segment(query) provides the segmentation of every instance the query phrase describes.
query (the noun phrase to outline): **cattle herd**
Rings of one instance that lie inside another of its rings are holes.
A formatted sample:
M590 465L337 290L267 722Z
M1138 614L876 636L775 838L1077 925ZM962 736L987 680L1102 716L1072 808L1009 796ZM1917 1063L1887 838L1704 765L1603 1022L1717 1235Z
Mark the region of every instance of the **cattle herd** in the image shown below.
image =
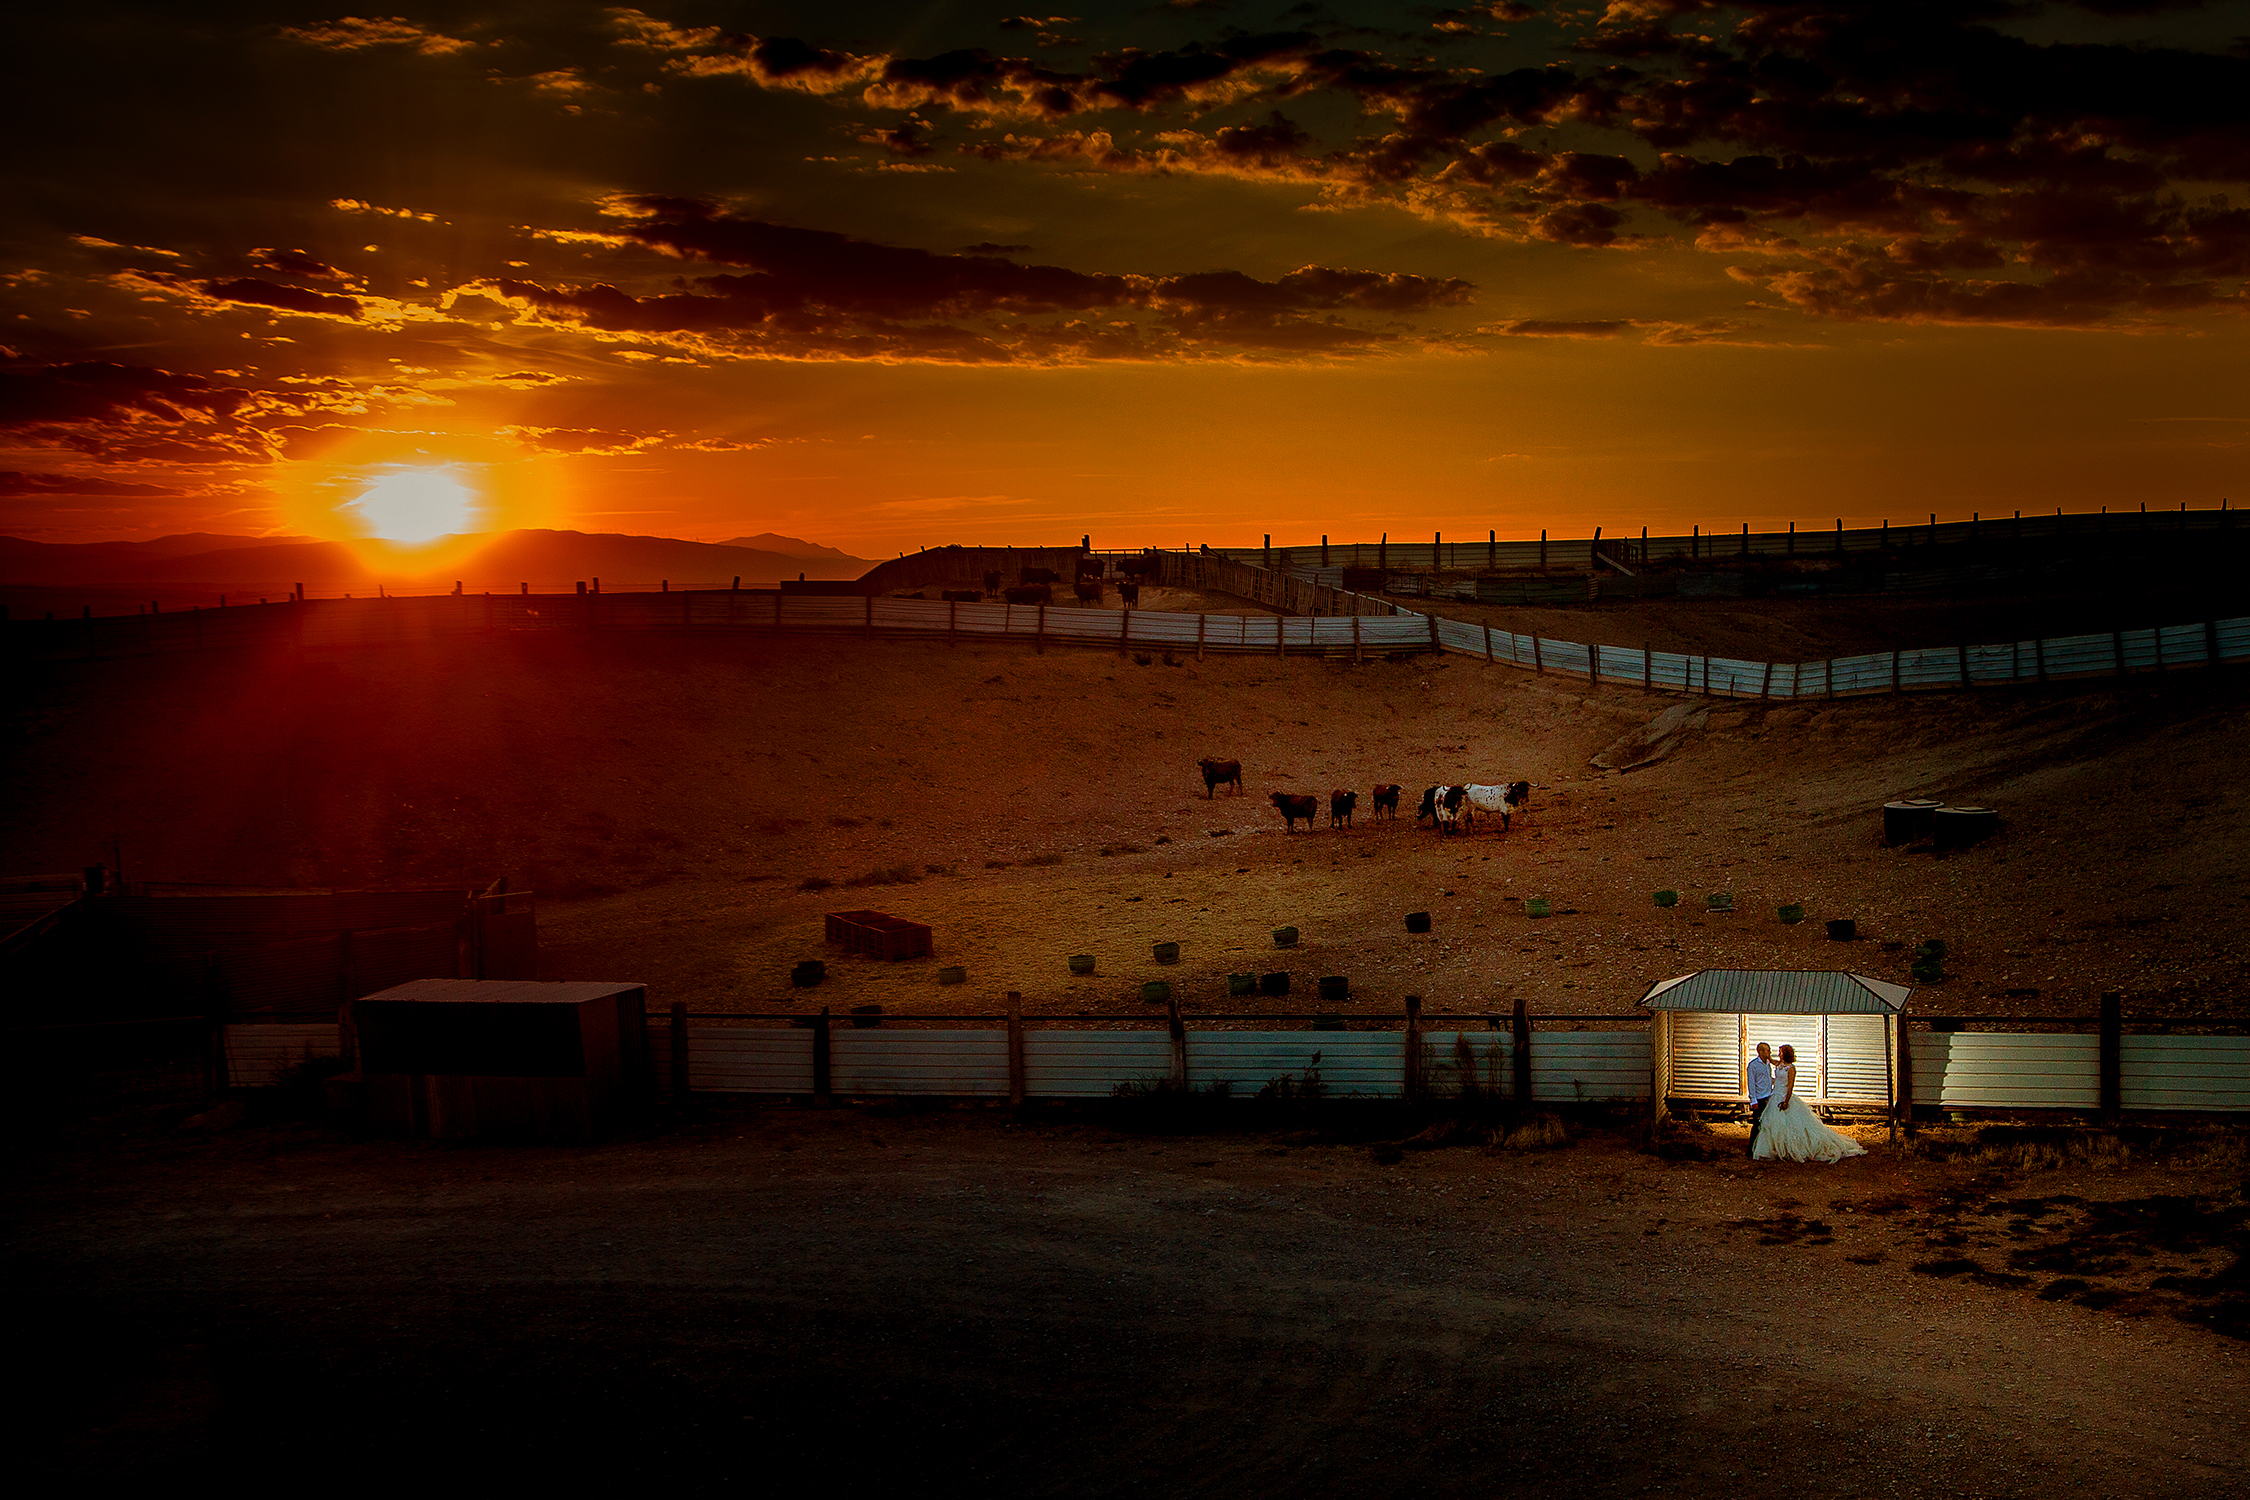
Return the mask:
M941 589L942 600L976 603L995 595L1007 603L1021 605L1052 605L1056 586L1063 581L1058 571L1040 567L1021 567L1018 584L1004 585L1004 574L998 570L985 571L982 589ZM1127 557L1116 560L1117 590L1122 605L1138 606L1142 583L1155 573L1158 563L1154 557ZM1105 559L1087 556L1079 558L1071 595L1082 605L1101 605L1104 594Z
M1470 832L1477 817L1498 817L1503 833L1509 830L1514 815L1526 807L1532 788L1527 779L1504 784L1433 785L1425 789L1418 808L1417 823L1428 819L1441 836ZM1320 807L1319 795L1273 792L1268 798L1285 820L1285 831L1293 832L1297 821L1304 821L1311 832ZM1243 793L1242 766L1238 760L1205 758L1198 762L1209 800L1220 785L1230 785L1237 796ZM1355 790L1335 789L1327 795L1330 828L1350 828L1359 797ZM1397 818L1402 786L1388 783L1372 787L1371 810L1376 817Z

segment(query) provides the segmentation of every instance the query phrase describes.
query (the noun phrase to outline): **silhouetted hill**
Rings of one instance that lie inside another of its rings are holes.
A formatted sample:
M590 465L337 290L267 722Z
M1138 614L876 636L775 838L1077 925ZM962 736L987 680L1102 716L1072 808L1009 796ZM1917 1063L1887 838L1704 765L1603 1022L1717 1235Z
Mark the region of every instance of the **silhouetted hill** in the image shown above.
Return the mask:
M730 539L718 545L779 553L790 557L860 563L863 572L873 562L854 558L841 550L768 532Z

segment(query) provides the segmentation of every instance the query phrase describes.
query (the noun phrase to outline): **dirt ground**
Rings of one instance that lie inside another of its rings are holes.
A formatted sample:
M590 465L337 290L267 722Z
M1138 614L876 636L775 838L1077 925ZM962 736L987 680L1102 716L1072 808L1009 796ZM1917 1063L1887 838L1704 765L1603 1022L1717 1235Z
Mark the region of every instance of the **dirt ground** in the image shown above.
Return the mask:
M1676 1132L1658 1157L1601 1128L1558 1150L1408 1149L1392 1164L1334 1128L1179 1135L1112 1113L757 1107L721 1111L590 1149L431 1146L354 1140L308 1124L183 1134L162 1114L33 1138L19 1157L5 1255L25 1302L16 1325L18 1454L41 1480L147 1481L218 1472L234 1485L637 1481L701 1494L790 1476L818 1488L1042 1495L1736 1493L1778 1461L1804 1486L1839 1495L2205 1496L2231 1492L2250 1457L2249 1345L2209 1326L2212 1273L2243 1248L2242 1140L2213 1135L2137 1152L1948 1148L1943 1132L1833 1167L1742 1164L1740 1131Z
M2111 684L1777 706L1698 704L1661 760L1629 773L1597 771L1589 759L1682 701L1440 656L1389 662L1182 657L1173 666L1084 649L644 637L262 656L221 652L19 669L2 765L19 801L0 833L0 869L69 869L105 857L115 834L133 877L311 886L511 880L539 891L546 977L645 981L653 1003L763 1013L878 1003L894 1014L994 1013L1013 989L1031 1012L1142 1015L1141 982L1170 979L1192 1014L1308 1009L1397 1012L1411 993L1436 1012L1503 1013L1520 993L1541 1013L1626 1013L1651 981L1709 966L1845 967L1904 982L1911 944L1943 939L1948 973L1913 1002L1921 1012L2086 1014L2112 989L2138 1014L2242 1014L2249 981L2250 803L2239 772L2250 737L2250 677L2181 673ZM1880 846L1880 803L1915 794L1998 807L2002 833L1953 855ZM1412 813L1426 783L1521 778L1536 788L1516 826L1442 840ZM934 926L935 958L887 966L823 945L823 912L878 909ZM1361 791L1355 827L1286 834L1265 793ZM1225 975L1285 968L1295 977L1287 1000L1228 999ZM1241 759L1247 794L1205 799L1196 758ZM1409 788L1396 823L1374 820L1364 794L1386 780ZM818 990L791 989L792 965L824 956L832 975ZM1330 974L1351 982L1350 1005L1317 1005L1312 981ZM1853 917L1862 940L1828 943L1823 919ZM1404 914L1430 910L1432 933L1408 936ZM1097 956L1093 977L1066 973L1073 953ZM1178 965L1154 964L1154 943L1179 942ZM1705 911L1709 892L1732 894L1732 915ZM1528 918L1526 896L1548 897L1555 916ZM1298 949L1275 949L1278 926L1301 929ZM948 964L968 969L967 985L937 984Z

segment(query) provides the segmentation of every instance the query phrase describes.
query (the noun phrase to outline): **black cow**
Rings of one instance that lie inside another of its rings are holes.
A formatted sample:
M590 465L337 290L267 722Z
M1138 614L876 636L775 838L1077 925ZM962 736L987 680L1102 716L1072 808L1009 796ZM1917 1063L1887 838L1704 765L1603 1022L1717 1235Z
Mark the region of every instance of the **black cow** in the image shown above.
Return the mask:
M1097 579L1086 579L1082 578L1073 583L1073 593L1079 602L1085 604L1100 605L1103 591L1101 582Z
M1160 571L1161 563L1159 557L1143 555L1118 559L1116 566L1119 573L1130 577L1141 578L1152 577Z
M1214 796L1216 785L1231 783L1237 796L1243 793L1241 765L1239 761L1203 758L1198 763L1207 787L1207 800Z
M1376 816L1387 816L1394 821L1397 815L1402 787L1396 784L1377 784L1372 791L1372 809Z
M998 592L1001 586L1002 573L998 570L987 570L983 576L983 582L984 591L988 593Z
M1285 818L1287 832L1293 832L1295 820L1305 820L1309 833L1319 809L1319 798L1315 795L1298 795L1276 792L1270 794L1273 805Z
M1137 581L1121 580L1118 585L1121 602L1127 605L1139 605L1141 584Z
M1437 800L1439 796L1445 789L1439 786L1432 786L1425 789L1418 807L1417 824L1426 819L1436 823L1438 818Z
M1330 807L1329 820L1331 828L1350 826L1357 799L1357 792L1352 790L1338 789L1331 792L1329 802Z
M1025 567L1020 570L1020 583L1025 585L1040 584L1053 584L1060 581L1060 576L1055 570L1041 567Z
M1106 571L1105 561L1100 557L1082 554L1076 561L1076 572L1078 576L1102 577Z
M979 590L971 589L967 590L941 590L941 597L944 601L955 602L982 602L984 595Z
M1021 605L1046 605L1052 603L1052 586L1048 583L1037 583L1018 586L1012 586L1001 591L1007 603Z

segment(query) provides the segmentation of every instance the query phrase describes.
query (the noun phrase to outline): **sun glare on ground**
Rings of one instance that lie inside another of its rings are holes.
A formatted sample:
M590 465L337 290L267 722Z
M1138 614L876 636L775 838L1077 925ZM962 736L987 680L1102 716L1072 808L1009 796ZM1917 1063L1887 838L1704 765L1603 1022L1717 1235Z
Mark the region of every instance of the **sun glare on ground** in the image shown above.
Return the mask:
M426 543L440 537L472 530L479 514L478 497L453 468L418 468L397 470L376 476L357 498L338 508L356 511L371 537L402 544Z

